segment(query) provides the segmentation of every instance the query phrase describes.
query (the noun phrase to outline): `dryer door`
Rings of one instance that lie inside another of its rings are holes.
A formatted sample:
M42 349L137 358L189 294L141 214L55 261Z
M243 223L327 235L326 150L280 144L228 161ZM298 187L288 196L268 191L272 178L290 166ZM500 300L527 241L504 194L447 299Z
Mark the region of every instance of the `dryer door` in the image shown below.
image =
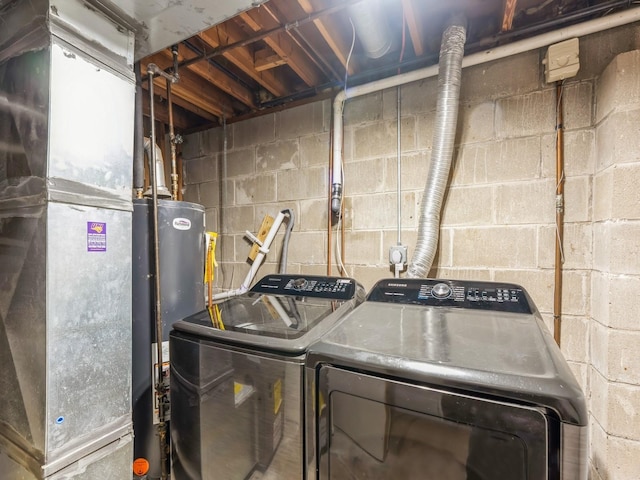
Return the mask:
M319 478L323 480L387 479L416 478L427 480L494 480L549 479L547 450L549 419L542 410L488 400L364 374L324 365L318 371L316 450Z

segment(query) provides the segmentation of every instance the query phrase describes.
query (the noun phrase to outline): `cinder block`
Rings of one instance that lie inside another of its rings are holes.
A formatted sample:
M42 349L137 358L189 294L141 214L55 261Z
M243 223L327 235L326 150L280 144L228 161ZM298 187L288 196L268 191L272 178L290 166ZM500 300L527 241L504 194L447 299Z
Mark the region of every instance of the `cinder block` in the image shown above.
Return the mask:
M461 89L461 98L463 102L476 101L529 93L537 90L540 86L540 77L541 61L538 49L502 59L463 69ZM508 76L504 72L509 72Z
M383 264L382 255L382 231L357 231L355 232L346 232L344 259L348 264L354 265L376 265Z
M301 231L326 231L328 225L327 221L328 211L328 202L326 198L324 199L320 199L302 200L299 202L300 206L300 211L296 218L297 229Z
M493 139L495 134L494 121L494 102L490 101L483 101L485 102L474 104L466 104L460 105L458 117L456 141L459 145L487 141Z
M245 148L251 146L255 146L272 142L276 139L275 132L275 114L262 116L232 124L234 148Z
M515 268L521 269L534 268L536 264L536 243L537 237L535 227L523 226L512 227L505 226L503 227L469 227L453 229L453 255L452 264L458 267L467 268L472 267Z
M563 230L564 234L563 245L564 258L563 269L567 270L578 269L592 269L592 263L593 254L592 243L592 223L566 223ZM539 227L538 253L538 266L542 268L554 268L555 264L555 251L556 229L555 224L548 226L543 226Z
M379 194L355 196L352 198L353 204L353 228L356 230L366 230L394 228L397 224L396 206L397 202L395 194ZM415 220L417 204L416 197L413 192L402 193L402 228L410 228L416 225Z
M613 110L620 109L626 110L632 105L640 103L640 58L640 50L635 50L619 54L606 68L597 82L596 87L596 95L598 99L596 106L596 120L598 123Z
M608 116L596 129L596 173L601 171L613 164L631 163L640 161L640 135L638 135L638 124L640 124L640 108L635 110L615 112Z
M216 246L216 258L219 263L227 263L237 261L235 253L235 249L236 235L226 235L218 235Z
M296 168L300 165L299 152L299 148L298 139L271 143L258 146L256 150L257 169L259 172L268 171L277 171Z
M397 123L392 121L369 124L354 128L354 151L353 159L357 160L375 157L396 155L397 151ZM415 147L415 121L414 117L404 117L401 122L401 149L404 151L412 151Z
M232 129L229 128L217 127L202 132L201 139L201 144L205 153L216 152L222 152L224 148L225 133L226 135L227 145L227 149L233 149L233 140Z
M591 328L591 355L592 363L604 377L611 381L640 385L640 358L637 354L637 347L640 343L640 331L618 330L609 328L592 321Z
M590 324L590 352L589 356L592 366L605 378L610 378L609 371L609 336L611 330L596 321L592 321Z
M420 151L422 152L408 153L401 156L401 187L403 191L408 191L415 190L420 191L424 190L428 176L430 161L430 151ZM397 159L391 156L387 162L387 190L394 190L396 187L397 171Z
M235 196L237 205L249 205L258 203L271 202L276 200L276 174L263 174L259 176L243 179L239 179L235 181Z
M630 24L589 35L580 38L580 51L581 61L580 70L576 78L577 80L592 79L602 74L605 69L618 54L636 49L640 47L640 32L637 24Z
M488 269L468 269L451 267L438 267L436 277L438 278L480 281L491 281L492 279L491 271Z
M592 110L593 86L591 82L580 82L578 83L571 83L564 87L562 95L563 99L564 127L568 130L572 130L590 127L592 124Z
M382 158L373 158L368 160L348 163L344 165L344 174L345 190L350 195L379 193L385 190L386 178L386 160Z
M393 275L389 266L387 265L371 266L361 266L357 265L352 267L346 267L352 272L351 275L361 283L368 293L376 283L380 280L392 277Z
M215 155L208 155L208 156L190 160L185 165L185 172L183 180L185 184L201 183L203 182L216 181L218 178L218 169L219 165ZM166 182L168 186L171 183Z
M555 218L555 183L550 180L536 180L534 181L503 184L496 187L495 201L496 223L509 225L547 223L553 222ZM479 209L484 206L480 203L477 208Z
M612 218L613 202L613 167L611 167L593 176L593 217L594 221L605 221Z
M306 136L299 139L300 163L302 167L329 165L331 146L328 132L319 134Z
M590 414L595 417L600 427L604 430L609 425L609 383L606 378L602 375L600 371L592 366L590 367L589 388L588 393Z
M325 197L327 194L328 189L327 169L323 167L315 167L303 170L285 170L277 172L277 197L278 201L284 201Z
M220 186L218 182L207 182L199 185L200 197L200 202L205 208L209 208L218 207L220 204Z
M638 458L640 458L640 442L618 437L608 436L608 450L606 470L606 474L603 478L614 480L621 480L638 478Z
M609 383L608 422L606 429L609 434L640 442L640 388L636 385L632 385L617 383Z
M228 180L220 182L220 206L233 206L236 204L235 199L235 180Z
M593 317L600 323L615 329L630 330L640 330L639 309L637 296L640 291L640 276L616 275L598 272L594 272L592 276L591 308Z
M589 344L589 320L583 316L563 315L561 321L561 349L566 359L571 361L583 363L588 362Z
M564 170L565 176L569 177L583 175L591 175L594 173L596 157L595 138L595 132L591 127L574 131L568 131L564 133ZM542 139L542 177L556 178L556 134L544 135Z
M455 167L453 181L457 185L471 184L500 183L522 180L532 180L540 177L540 137L534 137L516 138L493 142L463 146L454 163Z
M610 272L611 270L611 227L610 223L597 222L593 224L593 230L594 234L593 239L593 255L594 269L603 272Z
M291 236L288 257L290 262L304 264L326 264L327 260L326 233L306 232L299 232Z
M240 176L253 175L256 171L256 156L255 147L248 148L236 150L227 152L225 163L223 153L220 158L223 163L221 174L228 179Z
M198 184L187 184L182 188L183 199L184 201L196 203L200 203L199 186Z
M383 119L383 92L379 91L368 95L352 98L347 100L344 105L344 125L353 126L365 123L377 122Z
M552 270L542 270L540 269L530 270L520 267L513 269L494 269L493 274L494 280L512 283L523 286L530 295L540 312L544 314L551 314L553 311L553 302L554 274Z
M418 151L431 150L433 144L433 140L435 125L435 113L419 114L415 117L416 127L416 147Z
M555 92L552 88L523 95L496 100L496 138L506 138L527 136L553 132L555 128Z
M434 114L428 112L435 112L437 103L437 89L438 81L437 76L428 78L401 86L401 111L403 116L429 113L430 116Z
M315 102L289 109L282 110L276 114L276 134L275 138L282 140L296 138L301 136L325 132L329 130L330 121L331 103L329 99L323 101Z
M217 232L219 224L218 219L218 208L205 208L205 227L207 231Z
M243 233L254 225L254 210L253 206L234 206L232 207L222 207L220 214L220 219L221 233L229 234L236 233Z
M563 273L562 303L561 308L564 315L578 315L582 316L589 315L589 310L590 304L589 299L589 295L591 291L591 270L565 270ZM554 286L555 284L555 276L554 278Z
M610 273L629 274L636 275L640 274L640 222L627 222L611 223L609 227L611 232L611 243L608 245L611 250L610 259L611 260L610 269Z
M614 166L613 170L612 187L613 192L612 205L612 218L617 219L637 220L640 219L640 198L638 188L640 181L640 162L636 163L619 165Z
M185 161L197 158L205 154L201 141L202 131L183 136L183 143L181 146L181 153L182 157Z
M484 225L493 223L493 201L495 194L494 185L451 187L445 192L445 197L442 212L442 224L446 226L471 225Z
M564 187L564 221L568 223L575 222L584 222L591 221L592 215L591 201L592 179L590 176L580 176L566 179ZM553 200L555 201L555 179L553 183L552 196ZM555 220L555 202L552 206L553 217Z

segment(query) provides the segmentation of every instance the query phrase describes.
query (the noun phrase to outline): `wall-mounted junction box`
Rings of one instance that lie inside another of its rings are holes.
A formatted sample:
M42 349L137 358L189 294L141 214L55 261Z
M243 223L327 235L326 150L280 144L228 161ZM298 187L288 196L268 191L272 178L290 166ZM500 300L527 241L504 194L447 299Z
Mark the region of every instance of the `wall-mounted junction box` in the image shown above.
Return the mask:
M579 42L578 38L574 38L549 46L543 62L545 66L545 78L547 83L551 83L575 76L579 70Z

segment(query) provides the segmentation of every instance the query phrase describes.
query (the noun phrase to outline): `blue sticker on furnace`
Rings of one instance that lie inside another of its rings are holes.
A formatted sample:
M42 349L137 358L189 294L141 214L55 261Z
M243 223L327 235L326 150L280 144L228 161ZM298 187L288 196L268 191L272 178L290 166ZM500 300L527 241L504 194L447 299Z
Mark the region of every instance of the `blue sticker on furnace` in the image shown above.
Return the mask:
M103 222L87 222L87 252L106 252L107 248L107 242L106 238L107 232L107 225Z

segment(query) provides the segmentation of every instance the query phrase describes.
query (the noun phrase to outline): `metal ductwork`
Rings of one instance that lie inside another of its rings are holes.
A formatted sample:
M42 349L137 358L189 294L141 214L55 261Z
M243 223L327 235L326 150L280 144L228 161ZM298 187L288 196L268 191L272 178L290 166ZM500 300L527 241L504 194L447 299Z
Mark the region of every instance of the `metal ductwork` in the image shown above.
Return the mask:
M356 34L366 55L371 58L375 59L380 58L386 54L391 50L393 42L391 33L383 6L379 0L365 2L360 2L349 7L348 10L355 29Z
M463 20L455 19L444 32L440 52L437 107L431 159L427 181L422 200L418 231L417 245L407 273L409 278L419 278L426 277L432 265L437 249L440 224L440 214L449 176L452 160L458 112L466 31Z
M159 198L171 198L171 194L166 186L164 168L164 162L161 148L156 144L153 145L155 156L155 168L157 183L157 193ZM153 157L151 150L151 141L149 137L144 137L144 149L150 162ZM151 185L144 194L145 197L151 197L152 193Z

